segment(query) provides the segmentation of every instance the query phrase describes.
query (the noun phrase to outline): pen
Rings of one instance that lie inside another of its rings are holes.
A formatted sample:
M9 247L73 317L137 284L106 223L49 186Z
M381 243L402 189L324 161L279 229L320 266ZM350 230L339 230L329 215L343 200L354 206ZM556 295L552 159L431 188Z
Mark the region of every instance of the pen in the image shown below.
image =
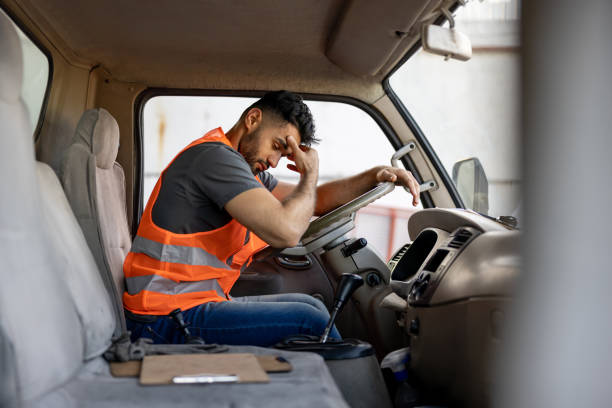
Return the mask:
M220 383L235 383L239 381L239 377L235 375L224 375L203 373L202 374L186 375L176 376L172 378L172 382L176 384L183 384Z

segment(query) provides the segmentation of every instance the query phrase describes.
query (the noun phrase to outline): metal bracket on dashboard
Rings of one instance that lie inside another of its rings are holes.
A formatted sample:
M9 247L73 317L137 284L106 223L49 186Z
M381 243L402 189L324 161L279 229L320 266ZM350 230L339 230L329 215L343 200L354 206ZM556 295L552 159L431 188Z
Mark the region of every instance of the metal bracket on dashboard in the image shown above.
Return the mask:
M404 156L410 152L416 149L416 144L412 140L405 145L399 149L392 155L391 160L391 166L398 168L398 161ZM433 180L429 180L424 182L420 186L420 192L425 192L437 188L437 183ZM409 193L409 189L406 187L403 188Z

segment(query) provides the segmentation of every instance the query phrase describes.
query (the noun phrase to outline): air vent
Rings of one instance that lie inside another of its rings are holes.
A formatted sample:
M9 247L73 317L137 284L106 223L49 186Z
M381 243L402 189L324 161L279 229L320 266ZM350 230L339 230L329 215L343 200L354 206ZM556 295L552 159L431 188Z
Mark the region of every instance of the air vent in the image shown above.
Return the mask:
M406 244L399 250L396 253L391 259L390 262L394 262L397 263L406 252L410 246L410 244Z
M438 249L435 254L431 257L424 269L424 270L434 272L436 272L444 259L447 255L448 255L449 251L445 249Z
M471 238L473 234L469 230L465 229L459 229L455 234L453 238L449 244L448 243L448 247L458 249L464 246L467 241Z
M387 266L391 272L393 272L395 268L409 248L411 244L406 244L396 252L394 256L388 261Z

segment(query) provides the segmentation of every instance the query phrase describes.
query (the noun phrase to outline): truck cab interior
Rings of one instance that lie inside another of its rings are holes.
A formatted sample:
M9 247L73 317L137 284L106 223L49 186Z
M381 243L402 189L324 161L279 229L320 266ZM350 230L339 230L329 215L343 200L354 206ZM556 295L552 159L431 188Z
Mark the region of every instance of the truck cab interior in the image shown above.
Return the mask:
M90 406L331 406L492 406L499 376L495 375L496 359L504 353L506 322L514 303L522 267L521 255L522 236L512 217L492 218L469 209L418 125L390 86L389 77L423 46L423 27L443 25L464 2L452 0L382 0L284 1L107 2L0 0L0 266L0 368L0 405L45 407ZM412 214L404 227L411 238L386 260L361 237L349 238L358 210L393 190L393 184L384 184L313 222L297 247L264 249L231 289L234 296L297 292L315 296L331 310L345 274L356 274L363 279L334 322L343 336L371 344L374 355L364 366L324 360L310 348L278 349L227 345L223 352L281 356L293 366L289 373L271 374L267 384L140 385L137 378L111 376L108 351L125 332L122 263L131 245L146 199L144 195L143 109L148 99L162 95L257 97L280 88L299 93L307 101L331 101L349 104L362 110L378 124L394 152L394 164L411 170L421 185L422 209ZM409 379L402 388L380 364L386 355L404 349L402 361ZM40 52L45 69L34 72L24 63L34 47ZM480 174L473 169L469 176L476 191ZM31 80L40 85L37 98Z

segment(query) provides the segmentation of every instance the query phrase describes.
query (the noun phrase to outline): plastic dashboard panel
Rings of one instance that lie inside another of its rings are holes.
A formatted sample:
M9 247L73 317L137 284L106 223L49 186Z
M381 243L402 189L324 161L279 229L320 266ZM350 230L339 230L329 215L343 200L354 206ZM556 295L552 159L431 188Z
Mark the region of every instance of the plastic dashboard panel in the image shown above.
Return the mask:
M512 230L472 212L463 210L429 209L414 214L409 221L409 229L411 236L416 236L412 244L403 246L391 259L388 264L391 271L391 287L395 293L405 299L413 307L424 306L481 296L503 296L509 294L519 270L519 232Z
M514 291L521 270L520 251L520 233L477 214L463 210L428 209L413 214L409 221L409 233L414 240L412 244L401 249L388 264L392 271L391 284L395 298L389 296L388 303L393 303L393 310L401 312L400 324L410 339L410 372L422 395L429 395L436 405L480 407L491 406L490 397L493 384L489 369L503 342L504 323L514 296ZM437 235L433 245L432 234Z
M410 217L408 224L409 236L416 237L423 229L432 227L441 229L450 232L462 227L472 227L477 229L482 232L489 231L508 231L508 228L492 220L486 218L470 210L433 208L431 209L425 209L417 212Z
M471 240L472 240L482 232L472 227L461 227L450 233L437 228L425 228L405 251L401 251L390 260L389 266L392 271L392 280L391 285L395 293L408 300L410 305L427 305L438 285L442 280L449 267Z

